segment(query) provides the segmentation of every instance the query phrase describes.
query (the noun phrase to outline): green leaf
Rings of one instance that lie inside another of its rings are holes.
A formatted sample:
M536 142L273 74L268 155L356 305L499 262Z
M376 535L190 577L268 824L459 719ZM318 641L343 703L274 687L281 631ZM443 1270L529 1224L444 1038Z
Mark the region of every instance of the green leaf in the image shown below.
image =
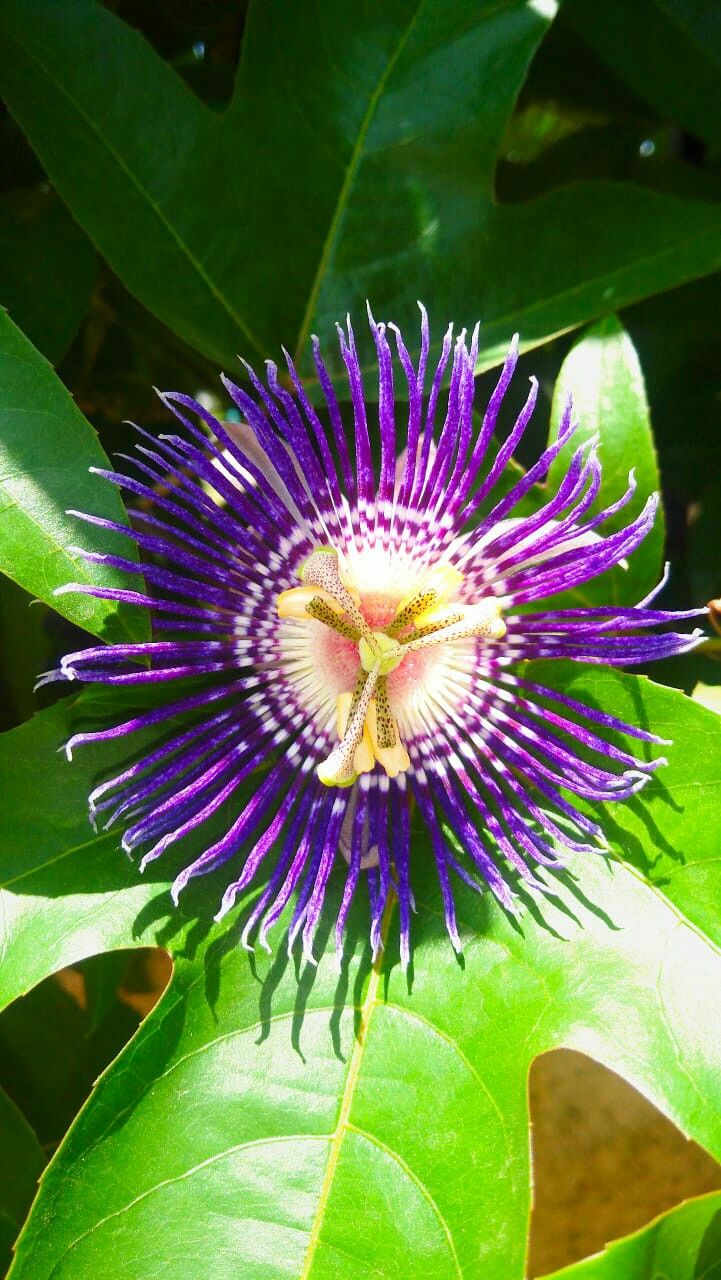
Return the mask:
M607 0L602 7L592 0L567 0L563 11L583 37L613 69L615 73L664 116L668 116L697 136L718 147L721 143L721 13L716 5L699 0L634 0L633 5L620 0ZM642 47L643 57L637 56Z
M718 1280L721 1275L721 1193L714 1193L682 1205L658 1218L654 1223L624 1240L616 1242L601 1254L555 1272L546 1280L664 1280Z
M276 354L281 341L297 352L312 375L306 347L312 330L326 337L348 309L360 317L367 296L377 311L415 328L417 296L432 302L435 317L483 318L481 368L498 362L515 327L528 345L713 269L721 263L721 228L714 204L666 197L624 182L590 181L566 185L526 204L499 205L493 188L496 163L528 66L548 26L544 5L517 0L484 0L471 11L465 0L401 0L365 7L322 0L311 13L289 0L250 4L233 101L223 114L204 106L146 42L105 7L86 0L5 0L0 15L0 88L64 200L122 280L165 323L211 358L230 365L239 350L252 356ZM362 335L363 352L371 353L371 339Z
M602 479L600 492L589 512L593 515L621 498L628 488L630 470L634 469L637 486L635 498L603 526L602 532L609 533L625 527L640 511L648 497L661 488L644 382L640 364L631 339L615 317L608 317L590 328L573 347L562 366L554 390L549 439L556 440L567 397L571 395L580 426L551 467L548 478L549 491L555 491L567 471L570 459L578 445L595 435L599 436ZM588 606L608 603L635 604L658 583L661 573L664 539L664 511L659 508L654 527L630 558L628 568L616 568L568 593L564 599Z
M110 466L93 430L47 362L4 313L0 311L0 571L86 629L107 639L144 639L148 631L145 611L82 595L55 596L55 590L69 581L111 587L128 585L122 574L105 566L88 564L68 548L74 545L134 557L133 542L95 527L89 537L89 527L65 513L71 508L127 523L120 497L109 483L88 472L90 467Z
M55 196L46 187L32 190L19 189L0 196L0 276L3 288L2 302L15 322L53 363L57 363L67 350L87 310L96 274L96 256L89 242Z
M465 960L459 966L446 939L429 842L420 829L414 834L415 956L411 987L398 970L394 922L390 919L382 971L368 968L366 904L352 912L348 964L338 976L329 955L297 976L278 932L275 956L249 958L238 945L238 924L209 925L229 870L193 883L178 913L168 902L165 882L140 880L109 834L92 835L81 816L81 796L112 753L89 751L69 767L53 750L77 722L99 715L91 697L58 706L0 740L0 766L14 805L2 852L3 1000L9 1000L56 967L98 950L162 942L174 956L174 976L161 1001L99 1084L55 1156L19 1244L12 1280L94 1276L137 1280L162 1269L168 1280L338 1277L522 1280L530 1193L527 1097L528 1069L535 1056L562 1044L592 1055L629 1080L687 1134L721 1157L718 1087L721 1047L708 1032L721 1018L721 922L716 827L721 789L721 730L716 716L674 691L600 668L548 663L533 671L607 711L676 738L666 766L632 802L607 807L602 819L619 861L577 856L515 928L491 901L463 889L457 894ZM33 783L41 768L46 781L40 813ZM340 876L328 896L326 923L329 934Z
M0 722L5 729L31 716L38 708L37 695L33 692L38 673L49 668L53 660L53 646L45 624L47 620L47 610L37 605L33 608L31 598L9 578L0 576L0 633L3 638L4 668L0 677Z
M55 1148L89 1094L102 1068L117 1054L137 1028L139 1017L129 1006L116 998L112 1016L96 1027L83 999L83 978L79 973L75 975L79 988L69 990L54 977L47 978L25 996L11 1004L0 1016L0 1084L17 1103L46 1150ZM127 961L127 953L109 953L94 958L97 964Z
M22 1115L4 1092L0 1089L0 1274L4 1274L10 1263L12 1247L21 1228L35 1194L37 1181L45 1164L45 1156L34 1133Z

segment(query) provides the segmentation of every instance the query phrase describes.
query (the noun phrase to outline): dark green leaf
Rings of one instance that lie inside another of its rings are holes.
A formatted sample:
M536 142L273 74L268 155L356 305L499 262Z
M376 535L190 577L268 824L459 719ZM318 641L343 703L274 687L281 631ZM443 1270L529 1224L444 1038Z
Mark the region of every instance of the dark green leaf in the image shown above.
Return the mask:
M47 362L4 313L0 312L0 569L36 597L51 603L70 620L103 637L143 639L148 631L145 612L83 595L54 596L55 589L69 581L115 587L128 584L116 570L89 564L67 548L74 545L133 557L133 544L129 540L86 525L65 513L69 507L126 523L123 506L116 491L107 482L88 472L90 467L110 466L93 430Z
M2 302L15 322L52 363L57 363L66 351L79 327L88 306L96 271L96 257L89 242L48 187L31 190L16 190L0 197L0 279L2 283Z
M49 978L4 1010L0 1018L0 1084L19 1106L46 1149L53 1149L60 1140L88 1095L102 1067L118 1053L137 1027L138 1017L129 1007L116 999L113 1021L108 1020L101 1031L94 1029L83 999L83 977L78 973L70 976L75 978L75 986L63 985L55 978Z
M458 892L465 965L458 966L445 936L430 849L420 829L415 835L415 968L411 990L398 970L392 919L382 973L369 971L365 941L367 908L361 903L352 918L349 968L338 977L328 956L297 979L278 933L276 956L251 961L238 946L237 926L207 927L228 871L195 884L177 914L159 883L141 882L109 834L94 837L83 825L80 796L109 757L91 752L70 767L51 752L79 716L87 723L92 704L61 705L7 736L0 757L15 800L2 857L5 933L0 982L6 1000L59 965L100 949L163 941L175 955L171 988L97 1088L53 1161L19 1247L13 1280L95 1275L135 1280L161 1269L170 1280L211 1280L238 1271L245 1277L474 1277L521 1280L529 1199L527 1072L535 1055L562 1044L592 1055L633 1082L686 1133L721 1156L717 1084L721 1050L707 1029L721 1018L721 930L716 825L721 788L721 734L718 717L673 691L601 669L546 664L534 671L611 712L676 738L667 765L633 802L608 807L603 822L620 862L578 856L516 930L487 897ZM31 781L41 765L48 780L44 811L39 814Z
M705 0L636 0L631 4L618 0L606 0L602 6L592 0L566 0L565 15L621 78L663 115L670 117L699 137L707 140L717 147L721 144L721 9Z
M0 1274L4 1274L11 1261L11 1250L29 1209L36 1190L37 1181L45 1163L45 1157L36 1137L27 1122L4 1092L0 1089Z
M715 205L666 197L620 182L590 181L559 188L530 203L502 207L494 196L494 170L509 119L531 59L548 26L544 6L513 0L485 0L471 12L465 0L399 0L367 8L324 1L311 12L285 0L251 5L233 101L223 115L206 108L138 34L92 0L5 0L0 17L0 86L65 201L124 282L175 331L215 360L232 363L237 352L274 355L283 341L304 357L311 330L326 336L349 308L358 316L368 296L377 311L414 326L418 295L433 303L434 316L483 317L481 366L497 363L515 327L529 346L648 294L710 271L721 262L721 230Z
M574 346L561 368L554 392L550 437L555 440L567 398L570 394L581 426L549 469L548 485L553 493L565 475L572 454L579 444L593 436L599 436L602 486L589 514L594 514L620 499L628 488L630 470L634 471L638 490L632 502L603 525L602 533L611 533L625 526L638 514L648 497L661 489L643 377L633 343L617 319L609 316L592 327ZM664 541L664 510L659 509L653 530L631 556L627 569L617 568L568 594L576 604L636 604L660 579Z
M720 275L716 274L637 305L626 312L623 319L639 355L652 409L654 435L659 454L665 496L680 504L698 500L721 469L721 434L718 429L718 370L721 363L721 327L719 320Z
M38 708L38 696L33 692L38 673L51 667L53 657L50 637L44 625L48 610L37 604L33 605L30 596L9 578L0 576L0 633L2 637L3 669L0 673L0 723L3 729L9 728L32 715Z

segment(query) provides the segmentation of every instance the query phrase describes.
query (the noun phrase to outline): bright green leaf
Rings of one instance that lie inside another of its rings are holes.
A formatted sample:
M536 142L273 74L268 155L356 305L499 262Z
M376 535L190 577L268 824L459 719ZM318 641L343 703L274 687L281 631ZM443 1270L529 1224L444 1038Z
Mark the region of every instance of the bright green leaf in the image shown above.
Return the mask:
M551 467L548 478L549 490L554 492L566 474L570 458L579 444L593 436L599 436L602 477L601 491L590 510L591 516L621 498L628 488L630 471L634 469L637 486L635 498L603 526L603 534L623 528L638 514L648 497L661 488L643 376L633 343L617 319L609 316L589 329L574 346L561 367L553 397L550 438L555 440L567 398L571 394L580 426ZM575 604L595 605L608 603L635 604L655 586L660 578L664 541L664 514L660 508L653 529L629 559L629 568L617 568L568 594Z
M91 583L101 586L127 586L127 582L117 570L88 563L67 548L75 546L134 557L134 544L128 539L89 526L66 514L67 509L76 509L126 523L124 509L117 493L109 483L88 472L90 467L110 466L94 431L48 363L4 313L0 311L0 569L36 597L49 603L81 627L109 639L144 639L147 633L146 612L83 595L54 596L55 589L68 582Z
M246 1279L389 1277L521 1280L529 1200L527 1075L536 1055L563 1044L592 1055L628 1079L689 1135L721 1157L718 1038L707 1033L721 1018L721 923L716 825L721 789L721 733L716 716L672 690L601 669L541 663L533 678L559 680L575 695L675 739L667 765L632 802L607 807L603 822L620 862L581 856L515 929L487 895L457 894L465 961L459 966L447 941L429 846L420 829L414 837L414 872L418 901L411 989L399 972L391 919L383 973L368 972L365 903L351 917L348 970L337 976L330 955L298 978L277 933L275 956L250 960L238 945L238 924L209 925L228 871L192 884L179 913L169 904L164 883L140 880L109 834L94 836L84 824L81 796L99 770L111 765L108 753L87 751L71 767L52 751L74 724L99 714L87 698L51 709L0 743L0 762L15 799L2 857L4 952L0 981L6 1001L59 965L101 949L161 942L174 953L174 977L162 1000L100 1083L53 1160L19 1246L13 1280L92 1276L140 1280L161 1267L168 1280L213 1280L237 1271ZM48 783L41 813L31 783L41 766Z
M416 298L424 296L440 319L483 317L481 367L497 363L516 327L527 345L713 269L721 263L721 228L714 204L670 198L623 182L592 181L563 186L527 204L499 206L493 193L496 160L530 62L547 28L546 6L519 0L484 0L471 11L465 0L399 0L367 7L324 0L311 11L288 0L250 4L233 101L223 115L204 106L146 42L105 7L87 0L5 0L0 15L0 88L63 198L124 283L175 332L216 360L232 366L237 353L276 355L282 341L307 360L308 337L315 330L325 337L348 309L360 318L367 296L378 311L416 328Z

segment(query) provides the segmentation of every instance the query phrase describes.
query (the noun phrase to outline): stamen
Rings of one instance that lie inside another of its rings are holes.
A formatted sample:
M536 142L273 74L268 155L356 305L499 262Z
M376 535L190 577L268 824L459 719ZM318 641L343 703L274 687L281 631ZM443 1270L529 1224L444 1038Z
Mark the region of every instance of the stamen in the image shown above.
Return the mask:
M354 690L350 696L351 700L349 704L348 716L343 727L343 735L347 726L347 720L354 715L367 680L367 673L360 669Z
M407 627L412 625L417 615L434 607L438 602L438 596L436 592L430 589L419 593L407 604L396 612L395 617L386 629L386 633L391 636L396 636Z
M317 776L326 786L351 786L358 776L354 763L356 749L363 739L366 716L377 683L380 667L378 663L366 676L354 707L349 715L343 739L333 750L325 761L317 767Z
M397 728L393 717L388 693L387 678L382 676L378 681L375 695L378 738L378 743L380 747L385 749L394 747L398 739Z
M316 620L326 625L339 634L355 643L359 642L360 636L357 629L341 619L338 614L320 595L316 593L306 607L306 613Z
M410 759L407 752L400 739L396 723L390 714L390 726L385 722L382 728L379 718L379 710L378 703L374 697L369 703L367 717L367 724L373 748L374 756L383 767L389 777L393 778L409 769L410 765ZM381 737L389 738L392 734L394 741L394 746L382 746ZM387 713L383 712L384 720ZM391 708L388 704L388 714Z
M403 646L403 652L416 651L454 640L477 636L497 640L502 639L506 633L506 626L502 616L500 605L494 597L480 602L476 605L464 607L462 616L459 621L451 623L429 633L407 641Z
M320 588L336 601L347 614L362 636L370 637L372 633L356 602L341 576L338 553L331 548L319 548L310 555L301 568L300 575L303 582Z
M451 605L442 605L437 608L430 609L416 618L414 625L415 631L400 643L406 643L411 640L432 634L463 619L465 606Z
M336 710L336 721L338 736L342 740L345 735L349 720L357 704L357 700L365 682L365 672L363 680L358 682L355 693L345 692L338 696ZM358 774L372 771L375 761L371 740L367 726L364 722L361 740L355 751L353 759L354 768Z
M309 587L296 587L279 593L276 599L277 612L280 618L291 618L302 619L306 616L308 605L314 600L320 600L339 616L343 613L342 607L333 597L321 589Z
M463 580L463 576L460 571L448 565L435 566L425 577L422 586L401 600L393 620L386 630L387 635L396 636L405 628L413 623L419 616L446 602L457 590Z

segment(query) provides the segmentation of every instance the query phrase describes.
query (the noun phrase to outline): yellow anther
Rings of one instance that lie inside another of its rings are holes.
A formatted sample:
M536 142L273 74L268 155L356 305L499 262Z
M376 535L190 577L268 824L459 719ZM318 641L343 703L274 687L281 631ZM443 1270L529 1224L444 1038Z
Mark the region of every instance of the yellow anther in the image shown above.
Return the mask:
M371 741L366 722L364 722L361 740L355 750L353 761L353 765L357 774L371 771L374 766L374 756ZM336 721L338 736L342 740L346 732L354 695L350 692L344 692L338 696L336 707Z
M445 603L431 608L419 614L414 620L414 626L417 631L429 627L435 627L444 626L459 620L463 615L463 606Z
M370 736L374 756L382 766L389 777L394 778L400 773L405 772L410 766L410 759L406 750L401 741L395 721L393 723L395 734L395 745L391 747L382 747L379 743L379 736L380 726L378 720L378 712L376 699L372 698L369 703L366 719L366 723Z
M504 637L507 629L501 613L501 608L496 599L492 597L470 606L457 606L462 615L459 619L428 633L409 640L403 647L406 652L413 652L455 640L476 637L498 640Z
M463 574L453 566L446 564L440 564L435 566L424 576L419 584L400 601L397 610L397 614L401 613L419 597L430 592L437 604L443 603L451 598L457 591L463 580Z
M282 592L277 596L276 603L279 617L301 619L308 618L307 607L314 598L319 598L339 616L343 613L343 608L330 594L319 587L305 586L304 587L292 588Z
M326 548L317 548L301 566L300 575L305 585L317 587L328 593L345 613L361 635L370 636L370 629L357 604L357 593L351 593L343 580L338 553L334 550Z
M464 578L460 571L449 565L438 565L432 569L422 578L420 583L400 601L393 620L386 629L388 634L394 637L400 635L420 617L443 606L457 591Z
M363 737L354 754L354 767L358 774L370 772L374 768L375 760L371 740L367 727L364 725Z
M395 747L399 737L397 725L392 712L388 690L388 683L386 677L380 677L377 683L375 697L375 709L378 745L385 750Z
M355 766L356 749L363 744L368 706L374 692L379 672L377 663L351 696L349 712L342 739L331 752L327 759L317 767L317 775L322 783L328 786L349 786L357 779L358 772Z

